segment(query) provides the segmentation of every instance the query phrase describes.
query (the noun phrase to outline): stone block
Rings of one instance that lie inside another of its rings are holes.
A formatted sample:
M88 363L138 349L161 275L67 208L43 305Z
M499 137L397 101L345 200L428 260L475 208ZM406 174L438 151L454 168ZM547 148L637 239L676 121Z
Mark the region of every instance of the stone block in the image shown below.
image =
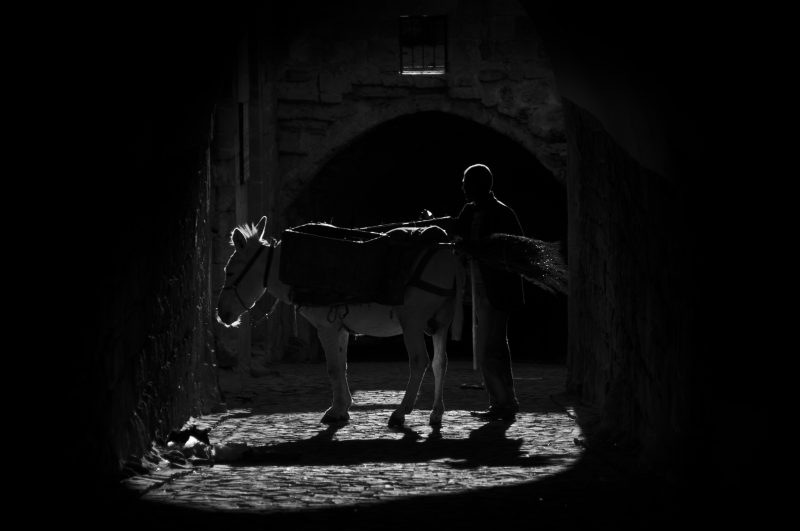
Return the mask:
M520 85L518 90L521 103L525 105L541 105L546 103L550 98L551 92L546 83L529 81Z
M407 97L409 93L408 89L401 87L385 87L381 85L354 85L352 93L355 97L362 98L402 98Z
M456 99L472 99L479 100L482 96L480 90L474 87L451 87L449 90L449 97Z
M332 48L332 53L336 58L337 62L349 64L355 63L356 59L355 54L355 50L351 43L347 41L341 41L328 44Z
M515 35L515 17L506 15L504 15L491 17L489 21L489 28L491 39L498 42L506 42L512 40Z
M397 53L397 37L394 34L390 39L386 40L384 39L371 41L369 52L369 60L373 63L379 65L383 68L390 67L394 67L398 64Z
M312 80L315 78L315 74L307 70L303 69L287 69L284 73L283 79L288 82L307 82Z
M324 134L331 124L332 120L317 119L315 118L308 117L304 118L280 120L278 122L279 131L284 132L293 132L313 134Z
M548 78L548 74L546 70L538 65L525 64L522 69L523 79L528 80L540 80Z
M230 211L234 210L235 204L235 187L231 186L218 186L214 188L216 192L214 196L214 208L218 211Z
M514 82L521 82L525 79L524 77L524 73L523 69L516 67L512 67L508 73L509 77L508 79Z
M278 148L280 153L307 154L314 147L310 145L308 136L302 132L296 131L280 131L278 135Z
M492 0L491 5L491 12L496 15L519 16L527 16L519 1L515 0Z
M307 82L291 83L279 83L277 91L279 100L294 101L309 101L314 102L319 101L319 91L316 79Z
M508 74L504 70L496 69L483 69L478 74L478 79L483 83L491 83L501 81L507 78Z
M512 40L508 40L504 41L492 41L492 52L494 60L504 62L515 59L514 56L517 50L518 44ZM519 60L524 60L528 56L521 56Z
M485 106L489 107L493 107L497 105L499 100L498 96L498 92L497 88L484 86L480 92L481 96L481 103Z
M538 36L532 19L528 16L525 15L521 16L515 17L514 22L514 32L516 39L525 40L538 40Z
M497 104L497 112L507 116L516 118L519 110L517 106L515 106L513 102L504 101L501 94L500 98Z
M338 92L320 92L320 102L327 104L335 104L342 103L344 99L342 93Z
M407 76L412 78L414 87L426 89L433 88L445 88L448 82L446 76L436 75L435 76L429 75L419 75L415 76Z
M318 105L317 102L292 102L284 101L278 103L277 110L277 118L280 120L301 119L318 116L322 110L327 107Z
M215 160L212 170L212 177L216 183L223 185L235 185L238 181L238 169L235 163L235 157L231 157L222 161L218 160Z
M457 71L453 70L450 74L450 85L456 87L470 87L478 85L477 81L474 74L468 70L459 70Z
M217 106L214 117L213 150L220 150L229 149L234 150L236 146L236 138L238 134L238 124L239 118L237 105L234 103L224 103Z
M470 39L452 39L448 48L447 53L448 72L452 72L460 70L465 70L472 71L476 67L473 65L480 65L482 58L478 49L479 41Z
M483 31L483 24L481 21L473 20L468 20L456 25L452 25L449 29L452 37L457 38L476 39L480 39Z
M492 43L485 41L481 41L477 47L480 53L480 60L476 62L478 64L482 61L493 61L493 50Z
M381 78L381 85L389 87L410 87L414 86L413 76L399 74L398 69L396 68L393 70L382 73Z
M342 74L326 72L321 72L319 76L319 98L321 103L341 103L343 100L343 95L352 89L349 80Z

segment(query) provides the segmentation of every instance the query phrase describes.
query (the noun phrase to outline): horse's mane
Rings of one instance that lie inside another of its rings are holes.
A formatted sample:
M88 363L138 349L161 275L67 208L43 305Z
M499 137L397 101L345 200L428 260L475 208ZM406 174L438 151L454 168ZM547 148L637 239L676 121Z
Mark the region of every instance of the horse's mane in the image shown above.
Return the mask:
M244 223L234 228L231 232L231 236L229 241L230 245L234 246L233 237L234 231L239 230L242 234L247 242L254 239L259 241L261 243L273 245L278 241L271 237L267 239L259 239L260 232L255 225L250 223Z

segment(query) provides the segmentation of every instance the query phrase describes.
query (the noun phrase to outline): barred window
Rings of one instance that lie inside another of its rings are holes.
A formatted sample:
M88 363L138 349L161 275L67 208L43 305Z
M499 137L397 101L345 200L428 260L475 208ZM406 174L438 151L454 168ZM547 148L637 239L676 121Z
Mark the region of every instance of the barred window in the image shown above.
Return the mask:
M422 16L401 16L399 22L399 38L401 57L401 74L412 75L425 75L444 74L446 63L446 16Z

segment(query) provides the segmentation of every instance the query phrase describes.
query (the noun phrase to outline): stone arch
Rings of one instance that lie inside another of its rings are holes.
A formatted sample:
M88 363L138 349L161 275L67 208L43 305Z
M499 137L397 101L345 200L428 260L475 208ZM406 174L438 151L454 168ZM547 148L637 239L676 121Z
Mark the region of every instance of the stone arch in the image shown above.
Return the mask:
M543 164L553 175L560 184L565 185L566 167L566 145L564 141L563 128L557 127L547 131L533 132L529 124L517 117L504 114L495 107L487 107L478 102L449 99L426 99L419 98L399 100L390 105L355 105L347 114L347 118L330 123L322 137L309 144L303 156L294 156L282 170L281 205L289 205L300 191L311 182L320 170L338 153L379 126L398 118L424 112L438 112L459 117L484 126L518 144Z
M494 129L463 116L436 110L403 114L375 125L350 140L334 153L292 201L284 206L285 221L289 227L308 222L323 221L346 227L357 228L415 219L424 207L437 217L457 215L465 202L460 189L461 173L468 163L485 162L495 171L497 196L516 210L526 234L543 240L565 242L567 238L566 189L527 147ZM527 296L532 305L517 314L511 328L511 340L519 359L562 360L566 352L566 299L543 296L529 288ZM300 331L303 342L315 344L313 332ZM382 342L367 340L378 346L378 351L387 346ZM452 354L457 358L464 354L457 350ZM388 352L394 343L389 339Z

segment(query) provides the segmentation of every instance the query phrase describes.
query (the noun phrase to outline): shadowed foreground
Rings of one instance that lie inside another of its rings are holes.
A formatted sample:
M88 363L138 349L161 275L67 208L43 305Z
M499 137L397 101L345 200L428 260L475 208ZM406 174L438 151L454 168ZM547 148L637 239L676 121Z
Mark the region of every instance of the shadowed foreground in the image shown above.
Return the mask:
M475 528L481 520L511 521L572 527L605 524L655 527L724 519L709 500L698 512L688 497L658 479L634 473L626 455L585 448L582 426L592 415L563 394L564 367L521 364L515 366L516 385L522 409L514 423L478 421L469 415L469 410L485 408L485 391L461 388L461 384L480 382L468 363L450 363L445 392L446 415L440 430L427 425L434 381L427 373L417 405L423 408L408 414L404 430L390 430L385 423L401 396L407 373L406 363L386 363L351 363L349 373L355 402L348 425L327 426L318 423L331 397L323 364L276 365L260 379L225 372L220 378L229 410L190 421L209 430L209 440L218 455L214 464L169 468L127 479L111 505L117 523L151 527L180 526L189 529L228 526L323 526L327 529L437 527Z

